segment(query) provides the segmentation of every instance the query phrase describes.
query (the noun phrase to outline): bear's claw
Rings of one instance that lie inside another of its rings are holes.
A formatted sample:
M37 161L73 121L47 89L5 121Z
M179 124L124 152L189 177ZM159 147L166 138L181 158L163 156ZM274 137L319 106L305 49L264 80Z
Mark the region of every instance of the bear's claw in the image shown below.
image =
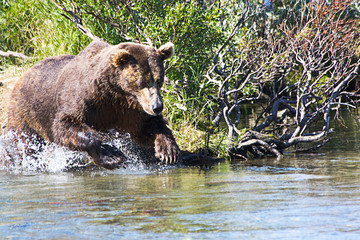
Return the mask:
M155 142L155 157L156 157L166 164L172 164L178 162L180 159L180 150L176 143L173 139L168 138L165 136L161 136L163 137L158 137Z

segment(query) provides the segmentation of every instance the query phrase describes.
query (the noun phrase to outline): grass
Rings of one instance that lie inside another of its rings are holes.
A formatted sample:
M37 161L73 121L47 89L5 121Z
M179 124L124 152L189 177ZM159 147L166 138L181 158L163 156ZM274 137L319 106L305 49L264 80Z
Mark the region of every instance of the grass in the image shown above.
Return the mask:
M210 125L207 118L208 110L205 105L201 109L196 108L186 107L186 105L192 106L194 101L198 101L195 99L185 99L181 100L175 99L165 94L164 101L165 106L164 115L168 122L170 129L172 130L176 140L181 150L192 152L198 152L204 150L218 155L218 157L226 157L227 154L225 137L227 133Z

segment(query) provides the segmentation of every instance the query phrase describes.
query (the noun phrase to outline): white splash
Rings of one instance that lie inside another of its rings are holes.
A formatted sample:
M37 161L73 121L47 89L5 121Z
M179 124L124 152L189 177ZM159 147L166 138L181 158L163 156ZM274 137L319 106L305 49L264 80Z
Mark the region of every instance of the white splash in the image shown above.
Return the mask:
M66 171L72 169L79 169L94 166L91 160L86 153L77 151L72 151L64 147L51 143L37 140L35 136L19 136L12 132L0 136L0 170L9 170L16 173L25 172L49 172L53 173ZM130 135L121 133L112 130L108 135L108 140L107 144L116 147L126 155L126 172L128 173L141 171L143 173L149 171L143 161L143 154L131 140ZM125 170L120 170L118 171L122 172Z

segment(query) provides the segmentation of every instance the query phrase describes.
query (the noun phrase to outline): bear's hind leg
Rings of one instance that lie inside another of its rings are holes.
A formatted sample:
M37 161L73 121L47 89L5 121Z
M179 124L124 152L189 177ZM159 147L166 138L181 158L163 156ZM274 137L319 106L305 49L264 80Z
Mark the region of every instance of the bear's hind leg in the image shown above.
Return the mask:
M62 145L75 150L86 151L93 159L96 164L103 167L107 169L114 169L124 165L126 159L123 153L116 148L107 144L103 143L103 137L97 131L93 129L89 126L69 116L58 118L61 120L55 120L53 127L54 139L55 143Z

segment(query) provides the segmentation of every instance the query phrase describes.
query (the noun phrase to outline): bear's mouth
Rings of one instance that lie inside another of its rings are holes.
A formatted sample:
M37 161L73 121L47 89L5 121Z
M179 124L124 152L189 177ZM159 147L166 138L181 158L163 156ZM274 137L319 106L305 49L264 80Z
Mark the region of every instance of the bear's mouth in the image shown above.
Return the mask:
M153 109L143 106L142 105L142 110L143 108L144 112L151 116L157 116L161 115L162 111L156 111L156 113Z
M145 88L140 91L137 97L138 100L144 111L148 114L152 116L157 116L161 115L163 108L163 103L162 98L159 91L156 87L152 87L150 88Z
M154 112L150 111L145 108L142 109L149 115L153 116L157 116Z

